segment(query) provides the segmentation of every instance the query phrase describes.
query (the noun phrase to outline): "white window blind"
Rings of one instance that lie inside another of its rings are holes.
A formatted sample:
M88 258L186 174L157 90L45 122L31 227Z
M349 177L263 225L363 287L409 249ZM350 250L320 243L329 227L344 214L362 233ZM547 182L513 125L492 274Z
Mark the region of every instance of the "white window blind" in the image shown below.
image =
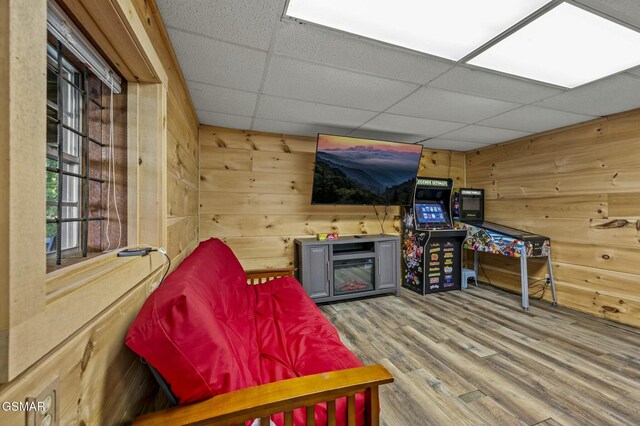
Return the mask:
M69 51L86 65L93 73L116 93L121 93L121 80L99 53L92 47L90 43L59 6L54 2L50 0L48 4L47 25L50 32L59 40L60 40Z

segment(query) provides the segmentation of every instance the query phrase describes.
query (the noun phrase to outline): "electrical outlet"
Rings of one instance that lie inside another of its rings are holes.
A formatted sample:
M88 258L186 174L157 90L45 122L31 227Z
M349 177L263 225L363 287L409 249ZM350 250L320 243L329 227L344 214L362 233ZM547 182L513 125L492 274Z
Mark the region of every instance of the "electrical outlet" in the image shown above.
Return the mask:
M57 378L45 388L42 391L37 397L27 397L26 401L29 405L38 408L35 410L27 410L25 425L28 426L58 426L59 422L58 416L59 398L59 378Z

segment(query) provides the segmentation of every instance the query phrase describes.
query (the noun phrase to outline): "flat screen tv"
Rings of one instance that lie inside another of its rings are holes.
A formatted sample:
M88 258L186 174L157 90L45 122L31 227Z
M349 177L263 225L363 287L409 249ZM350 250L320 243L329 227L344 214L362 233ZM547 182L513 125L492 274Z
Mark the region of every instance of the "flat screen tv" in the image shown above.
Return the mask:
M371 205L411 205L422 149L421 145L320 134L317 139L316 158L313 182L312 204Z

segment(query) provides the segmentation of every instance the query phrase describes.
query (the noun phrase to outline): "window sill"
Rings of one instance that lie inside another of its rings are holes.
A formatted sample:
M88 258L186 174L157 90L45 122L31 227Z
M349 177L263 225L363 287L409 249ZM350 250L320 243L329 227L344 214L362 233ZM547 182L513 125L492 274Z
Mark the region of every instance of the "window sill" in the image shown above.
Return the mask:
M98 252L88 253L87 257L82 257L81 252L77 249L75 254L65 257L63 256L61 265L55 265L55 252L51 253L47 253L47 274L51 274L58 271L76 264L85 262L89 260L106 254L102 252Z
M46 303L50 304L89 285L97 284L103 281L113 282L123 276L128 277L132 275L138 275L131 272L144 270L143 276L147 276L155 272L164 265L164 259L160 254L154 253L141 257L118 257L116 252L102 253L83 261L49 273L46 279Z

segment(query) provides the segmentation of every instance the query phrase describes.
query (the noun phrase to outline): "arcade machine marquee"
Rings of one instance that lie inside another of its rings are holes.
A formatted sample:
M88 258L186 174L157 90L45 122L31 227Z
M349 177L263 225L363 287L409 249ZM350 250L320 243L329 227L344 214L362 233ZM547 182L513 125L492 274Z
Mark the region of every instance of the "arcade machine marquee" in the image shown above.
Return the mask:
M550 238L484 220L484 189L463 188L454 191L452 208L455 227L468 231L462 247L474 251L474 270L478 275L478 252L486 252L511 257L520 258L521 272L522 308L528 310L528 288L527 257L546 257L547 261L554 306L556 302L556 295L550 255Z
M466 234L466 230L454 229L450 209L453 183L451 179L442 179L417 177L412 206L403 207L402 256L402 285L422 295L429 293L461 289L462 250L461 246Z

